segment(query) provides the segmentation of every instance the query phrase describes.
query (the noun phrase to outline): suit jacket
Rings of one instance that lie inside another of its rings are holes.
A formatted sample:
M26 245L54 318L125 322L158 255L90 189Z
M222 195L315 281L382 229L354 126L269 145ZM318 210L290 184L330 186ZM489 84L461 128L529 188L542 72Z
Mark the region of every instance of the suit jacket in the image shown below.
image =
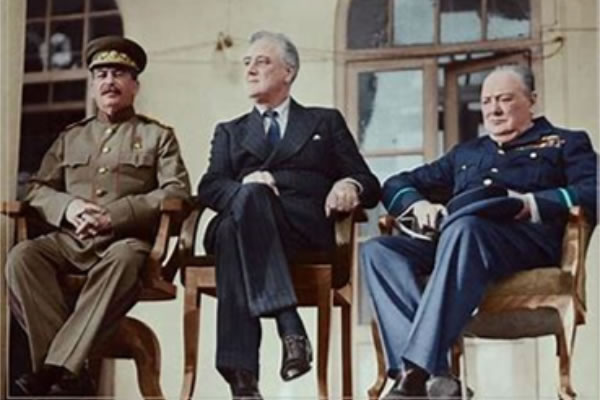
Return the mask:
M360 201L365 208L373 207L379 199L380 189L378 180L371 172L359 152L355 142L340 112L334 109L301 106L291 99L287 128L281 140L273 150L265 137L263 122L259 113L256 109L236 119L217 125L213 138L209 168L198 185L199 201L218 212L225 210L241 186L243 177L257 170L268 170L275 179L283 209L293 228L305 237L317 248L330 247L333 243L333 225L331 219L326 218L324 210L325 199L333 184L341 178L352 178L361 184ZM213 235L210 228L206 235Z
M435 200L446 200L451 196L485 185L498 185L521 193L532 192L536 201L542 222L562 227L569 207L581 204L592 224L596 221L597 187L597 174L598 158L592 147L588 136L585 132L562 129L554 126L544 118L534 119L534 125L513 141L500 146L487 136L475 139L456 146L450 152L434 162L407 172L403 172L388 179L383 187L383 202L389 212L397 216L417 200L442 195Z
M188 200L190 188L188 174L180 154L178 144L172 129L141 115L135 115L131 109L125 119L118 123L104 122L92 117L71 125L62 132L44 156L39 170L32 178L26 199L50 225L57 227L59 231L51 234L68 259L77 267L85 269L93 264L115 240L127 238L131 245L143 251L148 251L158 219L160 203L165 197L177 197ZM75 236L73 227L63 218L69 202L77 197L93 202L107 209L111 217L113 229L112 233L82 240Z

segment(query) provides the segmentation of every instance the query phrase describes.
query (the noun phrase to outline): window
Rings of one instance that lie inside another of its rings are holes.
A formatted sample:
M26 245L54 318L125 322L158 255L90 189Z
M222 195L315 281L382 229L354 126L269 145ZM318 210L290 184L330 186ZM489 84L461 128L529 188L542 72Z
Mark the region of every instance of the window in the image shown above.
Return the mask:
M364 49L424 45L448 44L478 42L500 39L526 39L532 37L532 27L531 23L532 9L530 2L540 0L353 0L349 8L347 22L347 48L352 49Z
M46 150L65 126L86 116L87 71L85 67L84 50L89 41L103 35L123 35L123 25L115 0L27 0L26 35L22 113L19 177L21 184L30 175L36 171Z

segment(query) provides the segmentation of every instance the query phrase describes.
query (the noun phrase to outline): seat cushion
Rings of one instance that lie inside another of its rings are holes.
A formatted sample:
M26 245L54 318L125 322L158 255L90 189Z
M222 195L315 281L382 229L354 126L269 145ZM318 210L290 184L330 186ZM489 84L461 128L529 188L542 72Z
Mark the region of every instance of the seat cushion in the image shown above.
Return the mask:
M573 276L568 272L564 271L557 267L544 267L519 272L508 277L498 281L488 288L484 301L491 297L498 296L514 296L537 295L551 295L570 294L573 288Z

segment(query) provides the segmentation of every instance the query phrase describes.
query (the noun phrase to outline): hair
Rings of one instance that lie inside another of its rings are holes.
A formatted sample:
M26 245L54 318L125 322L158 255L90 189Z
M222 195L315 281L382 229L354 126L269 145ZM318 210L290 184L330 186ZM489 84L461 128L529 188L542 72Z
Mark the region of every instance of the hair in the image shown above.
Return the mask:
M515 73L521 81L526 91L527 95L531 96L535 91L535 79L532 70L528 67L522 65L512 64L497 66L492 72L504 72L506 71Z
M285 35L281 33L266 31L257 31L251 35L249 41L250 45L259 40L264 39L270 40L276 43L280 47L283 61L291 68L294 70L292 78L292 82L294 81L298 73L300 65L299 54L297 49L293 42Z

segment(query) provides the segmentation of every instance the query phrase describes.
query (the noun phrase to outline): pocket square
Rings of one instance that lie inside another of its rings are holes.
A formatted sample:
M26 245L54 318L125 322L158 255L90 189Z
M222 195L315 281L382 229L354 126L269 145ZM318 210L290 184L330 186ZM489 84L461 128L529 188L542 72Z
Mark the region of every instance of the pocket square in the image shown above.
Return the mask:
M319 134L315 134L314 136L313 134L312 140L315 141L321 140L321 136Z

